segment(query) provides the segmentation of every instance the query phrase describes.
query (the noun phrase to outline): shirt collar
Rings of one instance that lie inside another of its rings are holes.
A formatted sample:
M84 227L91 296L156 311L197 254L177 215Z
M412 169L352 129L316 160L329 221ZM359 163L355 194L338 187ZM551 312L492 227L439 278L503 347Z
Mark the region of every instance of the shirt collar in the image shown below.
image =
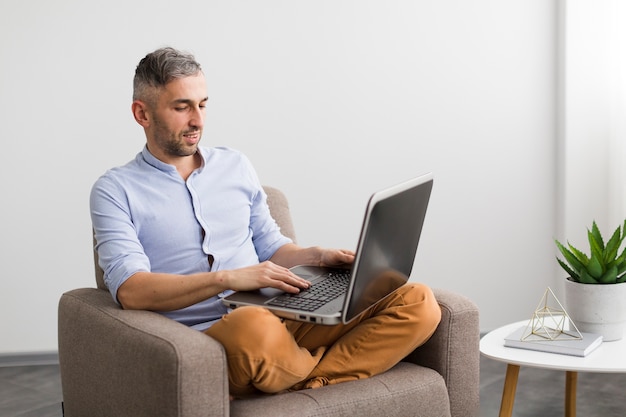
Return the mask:
M141 154L145 162L161 171L166 172L175 172L176 168L172 165L164 162L158 159L151 153L146 144L142 150ZM201 171L205 167L208 157L209 150L202 147L198 147L198 151L202 157L202 163L198 170Z

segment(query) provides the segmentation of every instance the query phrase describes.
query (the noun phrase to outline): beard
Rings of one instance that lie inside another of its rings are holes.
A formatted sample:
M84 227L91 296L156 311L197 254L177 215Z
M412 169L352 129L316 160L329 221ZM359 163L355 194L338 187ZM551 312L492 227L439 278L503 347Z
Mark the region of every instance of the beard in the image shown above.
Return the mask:
M157 145L162 151L171 156L180 157L192 155L196 153L202 132L201 128L191 128L184 131L178 132L171 131L166 124L162 122L160 118L154 118L154 139ZM184 139L186 134L197 134L199 137L197 142L190 144Z

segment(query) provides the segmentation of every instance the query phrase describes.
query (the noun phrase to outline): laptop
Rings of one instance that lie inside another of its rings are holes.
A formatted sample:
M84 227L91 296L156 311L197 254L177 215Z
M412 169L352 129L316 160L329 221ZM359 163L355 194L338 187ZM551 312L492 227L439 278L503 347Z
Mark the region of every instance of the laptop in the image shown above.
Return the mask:
M273 288L265 288L253 291L237 291L222 299L225 305L233 309L242 306L263 306L282 318L326 325L347 323L406 283L411 273L433 185L432 172L374 193L368 201L353 264L342 268L320 267L303 265L290 268L293 273L310 281L311 287L295 295ZM320 289L325 290L329 289L330 295L319 295Z

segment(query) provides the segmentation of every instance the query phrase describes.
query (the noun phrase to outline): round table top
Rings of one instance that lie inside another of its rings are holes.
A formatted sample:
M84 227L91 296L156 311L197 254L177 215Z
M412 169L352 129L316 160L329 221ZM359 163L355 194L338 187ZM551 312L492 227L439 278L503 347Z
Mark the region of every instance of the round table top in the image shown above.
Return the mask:
M616 373L626 373L626 337L618 341L603 342L600 346L585 357L580 357L568 355L542 352L516 348L504 347L504 338L520 327L526 325L530 320L525 320L503 326L488 333L480 339L480 351L483 355L492 359L510 364L557 370L585 372Z

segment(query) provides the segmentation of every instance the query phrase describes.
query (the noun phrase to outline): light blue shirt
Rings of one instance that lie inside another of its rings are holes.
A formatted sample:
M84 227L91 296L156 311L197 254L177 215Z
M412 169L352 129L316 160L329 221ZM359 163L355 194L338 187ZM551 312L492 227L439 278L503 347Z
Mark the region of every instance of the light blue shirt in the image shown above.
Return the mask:
M95 182L90 195L90 208L100 266L104 271L104 280L117 303L117 290L133 274L142 271L182 274L235 269L255 264L270 259L276 250L291 240L281 234L279 228L269 213L265 194L250 161L240 152L227 148L198 148L202 158L202 166L195 170L185 182L174 167L157 159L145 147L133 160L123 166L109 170ZM186 308L161 314L199 330L204 330L228 311L220 301L229 291ZM215 259L209 267L209 254Z

